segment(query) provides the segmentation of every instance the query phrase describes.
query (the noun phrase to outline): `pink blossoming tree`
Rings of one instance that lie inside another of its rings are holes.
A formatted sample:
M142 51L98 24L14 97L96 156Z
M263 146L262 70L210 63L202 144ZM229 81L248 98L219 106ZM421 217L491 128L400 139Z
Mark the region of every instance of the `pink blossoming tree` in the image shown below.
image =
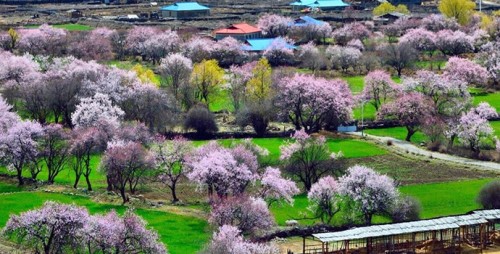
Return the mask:
M331 163L328 159L335 159L342 156L340 151L338 154L330 152L324 136L315 137L311 136L302 130L297 130L292 137L293 141L280 146L280 158L285 164L285 170L300 180L304 185L305 190L309 191L314 183L318 181L320 177L332 171L331 167L327 164Z
M467 84L483 86L487 84L489 74L487 69L472 61L464 58L454 57L450 57L446 65L443 73L447 78L452 79L457 79L467 83Z
M277 37L279 36L284 37L289 33L291 29L291 25L293 22L291 18L278 15L274 14L265 14L259 18L257 26L261 29L263 34L269 37Z
M236 227L229 225L224 225L219 227L217 232L214 232L212 239L210 243L207 247L202 253L207 254L218 254L222 253L231 254L276 254L280 253L279 248L273 244L269 244L255 243L245 240L241 234L241 231Z
M412 93L405 93L395 100L382 106L382 107L377 114L377 119L381 120L384 119L390 119L398 121L401 125L406 127L407 133L405 140L410 141L412 136L418 131L426 117L432 116L435 112L435 107L432 101L429 100L422 95L414 92Z
M172 140L166 140L161 137L157 137L152 148L152 152L155 159L156 168L159 175L159 180L165 184L171 191L172 195L172 202L174 203L179 201L176 190L177 184L189 171L190 168L186 165L187 158L194 149L193 145L187 140L181 137L177 137Z
M212 205L212 210L209 217L209 222L214 226L232 225L236 227L244 233L254 233L259 231L268 229L275 225L274 219L266 203L263 199L250 197L240 196L242 197L231 197L218 200Z
M44 254L63 252L72 252L83 247L81 244L82 230L89 220L89 215L86 209L72 205L64 205L49 201L44 204L42 208L25 212L19 215L14 215L8 220L3 233L18 241L24 245L34 249L36 253L46 253Z
M328 80L321 78L317 78L310 75L296 74L291 77L286 77L279 81L278 85L276 105L279 109L282 115L289 118L297 130L302 129L309 133L317 131L324 127L328 120L333 118L340 123L350 120L353 105L354 103L353 98L347 83L338 79L332 80Z
M368 101L374 106L378 112L379 107L383 104L389 99L395 98L401 91L401 88L391 79L390 74L384 71L380 70L376 70L367 74L365 78L365 85L361 95L363 100Z
M376 173L373 169L363 166L356 165L347 169L347 174L339 179L339 189L340 193L354 200L359 206L359 208L364 218L365 224L370 225L374 214L381 213L388 211L392 203L399 195L393 180L387 176Z
M22 174L28 164L34 160L38 154L37 145L38 147L37 139L44 133L41 125L35 122L27 121L19 121L15 123L5 132L0 133L0 162L5 165L7 165L10 170L16 171L19 185L24 185L24 180Z
M335 214L337 214L340 210L339 202L340 198L340 186L338 182L331 176L326 176L319 179L318 182L314 183L311 188L307 195L310 205L309 209L311 209L314 213L317 218L320 218L322 223L330 224Z
M154 164L153 158L149 152L139 143L127 141L118 140L109 143L102 160L100 167L106 175L109 184L120 193L123 203L129 202L129 198L126 192L128 186L130 193L135 194L137 186L144 178L147 174L153 168Z
M460 119L456 128L457 137L461 144L468 147L469 149L477 155L479 154L481 146L485 142L492 141L494 132L488 120L488 119L492 117L497 117L498 115L495 109L491 107L488 103L482 102L477 107L473 108L468 112L462 115Z

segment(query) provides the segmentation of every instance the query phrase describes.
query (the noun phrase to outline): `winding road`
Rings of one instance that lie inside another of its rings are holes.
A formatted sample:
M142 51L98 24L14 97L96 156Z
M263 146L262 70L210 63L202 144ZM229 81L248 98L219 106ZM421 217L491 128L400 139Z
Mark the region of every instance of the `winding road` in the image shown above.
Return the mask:
M409 153L414 155L421 156L431 159L436 159L473 167L482 170L494 171L500 173L500 163L485 161L476 160L437 152L430 151L419 147L409 142L397 139L390 137L385 137L370 135L365 133L363 136L368 139L373 140L379 143L385 144L389 141L392 142L392 146L385 146L389 149L402 154ZM348 135L352 135L362 137L361 132L349 132Z

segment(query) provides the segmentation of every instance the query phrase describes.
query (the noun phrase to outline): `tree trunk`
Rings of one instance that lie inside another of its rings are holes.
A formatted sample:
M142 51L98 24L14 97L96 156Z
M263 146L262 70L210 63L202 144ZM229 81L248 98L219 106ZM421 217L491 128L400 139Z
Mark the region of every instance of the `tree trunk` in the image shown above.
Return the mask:
M123 202L123 204L127 203L129 200L127 196L125 190L125 186L124 188L120 188L120 192Z
M78 185L81 175L76 174L75 177L75 181L73 187L73 188L77 189Z
M20 186L24 185L24 180L22 176L22 168L20 171L18 168L17 172L18 184Z
M372 214L371 213L369 214L365 214L365 224L367 225L371 225L372 218Z
M415 133L416 131L411 128L407 128L408 131L405 139L406 141L411 142L411 138Z
M172 203L176 203L180 201L179 200L176 193L176 183L174 182L170 188L172 193Z
M85 175L86 182L88 187L88 191L92 191L92 188L91 183L89 177L89 175Z
M106 177L107 185L107 191L112 191L113 189L113 187L109 178L110 177Z
M312 184L310 180L305 180L307 181L303 181L305 189L306 189L306 192L309 192L312 186Z

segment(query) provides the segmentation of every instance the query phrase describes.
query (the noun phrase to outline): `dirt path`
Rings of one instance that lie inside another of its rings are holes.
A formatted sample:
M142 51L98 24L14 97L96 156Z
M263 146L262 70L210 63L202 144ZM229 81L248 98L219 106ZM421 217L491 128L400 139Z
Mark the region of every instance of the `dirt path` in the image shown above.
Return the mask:
M390 137L383 137L371 135L365 133L364 136L365 138L370 139L383 144L387 144L388 142L392 142L392 146L386 146L388 149L398 153L408 153L419 156L446 161L467 166L474 167L481 170L487 170L491 171L500 172L500 163L490 162L486 161L482 161L466 158L445 154L437 152L433 152L419 147L409 142L397 139ZM353 132L348 134L356 136L362 136L360 132Z

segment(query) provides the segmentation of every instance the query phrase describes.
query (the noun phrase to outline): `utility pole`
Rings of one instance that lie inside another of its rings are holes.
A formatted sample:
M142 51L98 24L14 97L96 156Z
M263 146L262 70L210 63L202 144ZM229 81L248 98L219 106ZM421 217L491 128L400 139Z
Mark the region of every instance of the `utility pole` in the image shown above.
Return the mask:
M363 138L364 136L364 107L365 101L366 100L362 99L362 107L361 112L362 110L361 114L362 112L361 127L361 133Z

